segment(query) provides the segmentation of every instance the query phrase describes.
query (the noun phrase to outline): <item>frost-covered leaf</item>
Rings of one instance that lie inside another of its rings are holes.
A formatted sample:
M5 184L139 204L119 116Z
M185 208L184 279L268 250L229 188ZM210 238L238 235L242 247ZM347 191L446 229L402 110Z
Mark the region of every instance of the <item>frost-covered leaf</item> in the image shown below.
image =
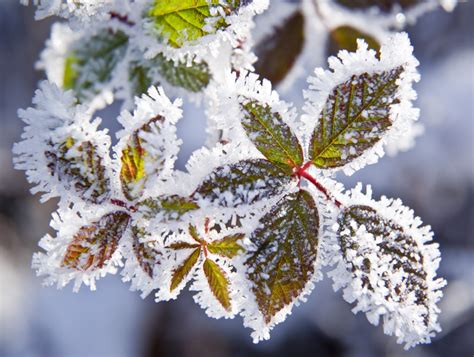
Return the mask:
M333 55L337 55L340 50L346 50L354 53L357 49L357 39L363 39L368 45L370 49L374 49L378 52L380 49L380 45L374 37L367 33L361 31L356 28L347 25L343 25L336 28L330 31L329 36L327 47L327 51L329 56Z
M245 263L247 267L247 277L253 284L253 289L260 312L263 316L265 325L271 325L276 315L284 309L284 317L293 304L303 292L315 273L314 269L317 257L319 228L319 215L315 202L308 192L302 190L295 193L289 194L283 198L260 220L261 226L254 231L250 239L256 246L255 251L251 253Z
M44 152L48 163L48 167L52 176L56 176L61 183L67 188L82 194L82 199L91 201L98 204L107 199L110 193L110 183L106 173L102 158L97 152L96 146L91 141L77 142L73 137L69 137L57 146L50 142L50 150Z
M310 158L317 167L325 169L344 166L360 156L367 150L371 148L381 139L383 134L392 124L390 113L391 106L400 102L396 96L398 88L397 81L403 71L403 67L398 67L391 70L372 74L366 73L359 75L354 75L346 81L335 87L324 105L311 139L309 152Z
M15 168L25 170L29 182L36 184L32 192L44 192L42 201L57 196L64 200L85 201L96 203L102 203L110 196L109 161L110 138L105 130L98 130L100 119L91 120L91 115L87 107L78 105L72 92L64 92L49 82L43 81L35 94L33 101L34 106L18 112L20 116L27 125L22 136L22 141L15 144L13 150L16 156L14 160Z
M278 112L273 112L269 105L260 103L256 101L249 101L241 106L244 113L242 120L242 124L249 138L268 160L277 165L284 171L290 173L292 172L292 168L300 166L303 162L303 151L296 136L288 125L283 120L281 116Z
M241 252L246 251L237 241L244 239L244 234L236 234L234 235L227 236L219 240L212 241L207 245L207 249L208 249L210 253L222 256L229 258L232 258L236 256Z
M118 63L123 59L128 43L128 39L127 35L120 31L104 30L99 33L91 37L87 37L83 38L72 46L70 53L65 60L63 87L65 89L73 89L79 98L88 100L112 79L113 73Z
M150 8L148 12L148 17L152 20L158 35L170 45L174 47L180 47L187 42L192 42L206 35L226 26L226 22L220 13L215 11L211 11L211 7L221 6L224 13L231 13L238 6L240 1L236 0L175 0L167 1L155 0Z
M139 62L132 62L129 69L129 76L131 83L131 87L133 94L138 95L145 93L151 85L157 85L159 81L165 81L171 85L176 87L183 88L191 92L199 92L207 86L210 80L211 76L208 65L204 62L200 62L192 61L188 64L187 62L183 61L176 62L160 54L152 59Z
M170 288L170 292L171 291L175 290L180 284L188 275L196 264L197 263L201 253L201 248L200 246L194 250L184 261L180 266L173 271Z
M131 94L135 96L139 96L146 93L148 89L151 85L159 85L159 83L153 83L153 80L149 72L150 68L144 64L139 63L134 61L130 63L129 70L129 79L131 91Z
M170 196L162 196L154 198L149 198L139 202L138 204L139 210L146 218L155 218L159 216L166 220L178 220L186 213L199 209L199 205L191 199L186 197L183 197L176 195Z
M363 271L366 275L366 279L362 278L363 284L368 290L374 291L378 287L372 285L369 278L371 273L371 257L361 259L362 255L375 253L380 256L375 259L386 260L382 258L387 255L390 259L390 272L393 273L399 270L403 270L407 276L396 284L392 285L388 273L381 277L385 287L390 290L386 298L401 302L406 299L410 293L414 292L416 297L415 304L422 304L426 303L426 273L423 267L423 257L416 241L405 233L402 227L395 222L382 218L372 207L355 205L345 209L339 221L340 227L339 231L341 247L344 257L352 267L352 271ZM371 234L377 243L379 251L366 252L360 251L356 231L360 226L364 226L367 233Z
M208 258L204 261L203 265L203 269L206 277L208 281L210 289L215 297L224 308L229 311L231 308L231 303L229 289L229 282L227 277L224 271L215 262Z
M289 16L282 25L278 27L269 35L262 39L255 49L258 60L254 65L256 73L269 80L275 85L282 81L290 71L301 52L304 45L304 16L300 11L296 11L293 15Z
M126 212L116 211L108 214L102 217L97 221L89 225L81 227L79 231L74 236L72 241L68 247L62 261L62 266L71 268L82 271L86 271L100 269L105 265L115 252L121 238L128 226L130 217Z
M163 55L159 55L151 61L152 65L156 68L162 77L170 84L174 86L183 88L192 92L198 92L204 89L208 85L211 76L208 65L204 62L198 62L192 61L191 65L182 62L176 63L172 60L166 59Z
M132 200L139 198L143 192L148 177L159 171L164 164L164 158L158 156L150 157L150 153L146 151L143 145L146 140L143 139L142 134L151 132L153 127L156 131L160 132L160 123L164 121L164 117L157 116L137 130L130 137L126 147L122 150L120 179L122 184L122 190L127 199ZM148 173L145 169L147 159L153 162L154 170Z
M411 7L421 2L420 0L334 0L339 4L352 9L366 9L370 8L375 7L379 9L384 12L388 12L392 10L396 7L400 7L403 9Z
M142 228L135 226L132 227L133 250L136 258L140 267L146 275L147 274L150 278L153 278L156 266L159 265L159 258L162 254L157 249L145 242L140 241L145 238L147 234Z
M406 343L406 349L420 343L427 343L434 334L440 330L437 320L439 310L436 305L442 294L439 289L445 285L445 280L436 277L436 270L440 263L438 244L427 244L433 236L429 226L422 226L421 220L413 215L413 211L401 204L400 200L390 200L384 197L379 201L372 201L370 189L366 195L361 193L359 186L351 192L351 202L355 203L345 208L339 215L337 229L338 239L342 252L342 257L336 269L328 274L334 278L334 289L344 288L344 298L350 303L356 302L353 313L366 312L368 320L376 326L382 316L385 334L396 335L398 343Z
M287 172L283 172L269 161L262 159L253 159L238 162L234 164L227 165L216 168L199 186L193 196L197 198L201 198L222 206L231 207L235 207L244 204L251 204L260 200L274 196L283 193L291 181L291 170L287 168Z
M121 114L118 120L124 128L116 134L120 140L114 148L116 161L115 171L119 173L124 196L129 200L134 201L140 199L146 190L147 196L153 194L153 189L162 183L172 172L181 141L176 137L176 123L181 116L181 100L176 100L173 104L161 88L152 87L148 89L148 94L135 98L135 109L133 114L125 110Z

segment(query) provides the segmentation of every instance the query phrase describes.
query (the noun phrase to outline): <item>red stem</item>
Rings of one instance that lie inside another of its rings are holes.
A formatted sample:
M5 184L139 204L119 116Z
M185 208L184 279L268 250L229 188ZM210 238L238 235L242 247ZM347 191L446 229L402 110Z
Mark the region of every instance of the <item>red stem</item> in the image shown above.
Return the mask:
M310 182L321 192L325 195L327 199L334 203L339 209L342 205L342 203L331 195L325 187L306 171L306 169L310 167L312 164L311 162L306 162L303 166L296 168L295 173L300 179L302 177L306 179ZM299 185L301 181L301 180L300 180Z
M129 206L124 202L118 199L111 199L110 202L115 205L129 210L132 212L136 212L137 211L137 207L133 206Z

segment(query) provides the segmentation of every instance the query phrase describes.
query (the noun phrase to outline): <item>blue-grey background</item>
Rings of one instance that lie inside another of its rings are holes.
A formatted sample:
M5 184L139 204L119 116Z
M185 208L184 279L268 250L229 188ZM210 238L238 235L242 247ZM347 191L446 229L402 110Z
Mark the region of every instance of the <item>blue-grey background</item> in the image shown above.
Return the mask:
M31 196L23 172L14 171L11 162L11 146L19 140L22 124L16 115L16 110L30 105L33 93L43 74L34 70L34 65L49 33L53 19L34 22L33 8L20 6L16 0L0 0L0 356L86 357L159 356L416 356L472 356L474 352L474 217L473 213L474 195L474 109L474 59L473 26L474 4L470 1L461 3L452 14L441 10L425 15L415 26L408 29L421 65L422 80L417 86L419 97L417 104L422 110L421 121L426 127L426 134L417 140L415 148L394 158L385 157L376 165L370 166L344 181L350 187L357 181L372 184L376 194L400 198L428 223L432 225L441 248L443 259L439 273L450 281L440 306L443 311L440 318L443 329L431 345L421 346L406 352L389 337L383 335L380 327L372 327L362 315L354 316L339 294L333 292L328 281L319 282L306 304L296 308L286 322L276 327L270 341L254 345L239 318L231 321L209 319L186 292L177 301L155 304L150 297L143 301L114 275L100 281L96 293L83 289L76 295L69 286L62 291L41 287L41 281L30 268L31 254L36 251L39 238L49 231L49 217L56 203L38 204L38 197ZM186 157L204 141L203 115L190 106L185 106L186 116L178 130L185 141L178 166L183 167ZM292 99L298 96L305 82L299 81L287 96ZM114 117L116 110L110 109L104 116Z

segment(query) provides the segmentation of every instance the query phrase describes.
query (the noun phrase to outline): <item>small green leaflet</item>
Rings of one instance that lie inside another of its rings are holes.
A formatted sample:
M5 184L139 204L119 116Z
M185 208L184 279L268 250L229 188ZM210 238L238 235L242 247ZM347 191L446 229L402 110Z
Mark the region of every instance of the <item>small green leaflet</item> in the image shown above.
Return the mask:
M57 146L50 142L51 150L44 152L48 162L48 167L52 175L56 175L59 181L63 184L66 189L71 189L82 194L82 198L88 201L99 204L105 201L108 197L110 193L110 183L106 174L106 170L101 158L97 152L97 149L92 142L88 141L78 143L71 137L69 137Z
M210 74L208 65L206 63L193 61L191 66L186 65L186 63L175 63L174 61L166 59L163 55L159 55L152 60L152 63L167 82L174 86L183 88L192 92L199 92L207 86L210 80L211 75Z
M399 6L404 9L414 6L421 2L420 0L336 0L336 2L343 6L354 9L366 9L376 7L384 12L390 12L395 6Z
M230 13L236 9L239 5L239 1L233 0L222 1L220 0L174 0L168 1L154 0L148 12L148 16L153 22L158 35L170 45L177 48L181 47L187 42L192 42L206 35L226 26L225 20L219 15L211 16L210 6L221 6L226 13ZM213 22L213 27L205 29L205 27L208 22Z
M392 124L390 113L391 106L399 102L396 96L398 89L397 80L403 71L403 67L398 67L391 70L372 74L364 73L360 75L354 75L347 81L335 87L324 105L311 139L309 151L310 160L319 168L326 169L344 166L360 156L367 150L373 147L381 138L384 133Z
M234 235L227 236L219 240L213 241L208 243L207 247L210 253L222 256L229 258L232 258L236 256L241 252L246 251L242 246L237 243L244 238L244 234L236 234Z
M132 92L135 95L140 95L147 92L148 88L152 85L157 85L155 72L160 77L173 86L183 88L191 92L199 92L208 86L211 76L208 65L204 62L198 62L192 61L190 66L183 62L176 63L172 60L167 59L161 54L150 60L138 62L131 62L129 70L129 78L131 82Z
M148 91L148 88L152 85L159 85L159 83L153 83L149 72L150 68L145 65L135 61L132 61L129 66L129 79L132 96L140 96Z
M267 36L256 46L255 51L258 59L254 66L256 71L260 76L269 80L275 85L282 81L290 71L298 57L301 53L304 45L304 16L300 11L296 11L294 14L287 18L283 24L274 30L274 32Z
M86 226L81 227L78 232L74 235L72 242L70 243L62 260L61 266L72 268L76 270L84 271L100 269L109 261L116 249L121 238L128 226L130 217L126 212L116 211L103 216L98 221Z
M185 278L186 278L198 261L201 252L201 248L200 246L194 250L184 261L180 266L173 271L172 279L171 280L170 291L175 290ZM187 249L185 248L178 248L181 249Z
M245 263L248 269L247 277L253 284L253 290L257 303L266 323L270 324L274 316L286 306L294 302L303 291L306 285L311 279L314 273L314 266L317 258L319 225L319 215L315 202L308 192L302 190L298 192L286 195L260 220L261 226L254 231L250 239L257 247L255 251L251 253Z
M227 277L225 273L215 262L208 258L204 261L203 265L203 269L206 277L208 281L209 286L213 294L223 307L228 311L230 311L231 307L230 295L229 290L229 282Z
M229 207L235 207L245 204L251 204L263 199L278 195L284 192L287 185L291 182L291 178L288 173L283 172L269 161L262 159L253 159L238 162L234 164L227 165L216 168L209 176L204 179L193 195L194 198L202 198L218 205Z
M361 31L356 28L350 26L345 25L336 28L330 31L328 41L327 48L328 56L335 55L341 50L346 50L350 52L355 52L357 49L357 39L363 39L367 43L369 48L375 50L378 54L380 50L380 45L376 39L370 35Z
M146 274L151 278L153 278L155 269L159 262L158 258L161 254L159 251L146 243L140 241L145 238L147 234L144 229L140 228L136 226L132 226L133 251L138 262L142 270Z
M69 55L65 60L65 66L63 80L63 89L73 89L81 100L88 99L99 91L101 87L111 80L113 72L119 62L123 59L128 43L128 37L121 31L104 30L93 37L84 38L75 43Z
M162 196L154 198L149 198L139 202L138 205L139 212L143 214L144 218L149 219L161 215L166 220L178 220L185 214L191 211L199 209L199 206L192 199L175 195L169 196Z
M120 178L122 185L122 190L127 199L132 201L140 197L147 181L150 175L160 171L164 162L164 158L158 156L151 158L143 146L145 142L141 136L142 133L147 132L151 132L153 126L155 130L159 130L159 123L164 121L164 117L157 116L137 130L130 136L126 148L122 150ZM154 172L146 172L146 160L152 160L153 162Z
M170 292L177 288L189 275L197 264L203 251L205 258L202 267L212 293L226 311L230 311L231 307L230 291L229 288L230 283L223 269L213 260L207 255L213 254L229 258L236 256L239 252L245 250L236 241L243 239L244 234L237 234L225 237L220 240L213 241L209 243L204 239L199 236L195 226L189 225L188 231L190 236L196 243L190 243L183 241L174 242L167 247L168 249L179 250L192 250L192 252L183 262L180 266L173 271L170 288Z
M302 148L297 138L288 125L283 120L280 114L272 111L269 105L250 100L241 106L245 115L242 119L242 125L250 139L258 149L266 158L288 174L292 174L292 169L301 165L304 159Z
M371 285L370 278L377 274L373 269L372 264L386 262L389 274L383 274L378 278L384 280L385 288L388 289L387 300L403 303L413 291L416 298L415 304L423 305L427 302L427 296L429 289L427 282L427 274L424 267L424 258L419 243L412 237L406 234L403 228L393 220L386 219L379 215L377 211L370 206L355 205L346 208L339 217L339 238L343 255L348 265L349 271L357 278L362 279L362 286L371 291L380 288ZM366 231L372 234L374 241L381 238L381 242L377 244L379 250L369 250L361 248L358 242L356 231L359 226L364 226ZM394 285L391 276L406 276ZM428 325L429 317L427 312L424 323ZM348 255L352 258L347 259Z

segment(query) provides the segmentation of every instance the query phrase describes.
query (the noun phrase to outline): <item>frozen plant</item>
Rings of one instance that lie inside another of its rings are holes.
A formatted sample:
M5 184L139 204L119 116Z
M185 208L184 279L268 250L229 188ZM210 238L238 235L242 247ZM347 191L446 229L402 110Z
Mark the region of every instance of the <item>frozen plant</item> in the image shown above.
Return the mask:
M58 196L58 209L50 223L58 234L40 239L41 252L34 254L33 266L48 284L61 288L72 281L76 292L83 283L95 290L97 279L121 269L122 278L145 297L153 291L157 301L175 299L188 284L196 301L212 318L242 316L255 342L269 338L269 331L289 315L294 305L304 301L322 276L321 267L330 266L335 289L343 289L344 298L376 325L382 320L385 332L407 347L428 342L439 330L437 301L446 282L435 275L441 258L432 231L399 200L372 198L370 186L364 192L360 184L348 191L333 178L338 171L349 175L382 157L387 147L393 152L405 148L417 132L418 111L412 104L417 96L411 85L420 79L408 35L390 30L401 17L410 18L438 2L399 1L304 1L299 4L277 4L283 8L290 6L297 13L278 17L284 24L268 23L264 65L257 61L260 74L278 82L288 74L304 45L303 18L322 22L330 37L329 51L339 52L328 59L329 69L316 68L304 96L303 114L281 99L268 80L255 73L252 33L254 17L268 9L269 1L209 0L162 1L156 0L37 0L39 18L55 14L69 19L55 25L37 67L44 69L49 80L40 83L31 107L18 113L27 125L20 141L14 147L16 169L25 170L33 193L42 192L42 201ZM182 115L181 97L204 104L208 118L208 143L192 155L183 172L174 167L181 142L176 135L176 124ZM93 113L116 100L123 101L123 110L117 119L123 128L118 132L116 145ZM353 27L379 14L374 35L368 35ZM282 46L291 43L291 50L284 52Z

